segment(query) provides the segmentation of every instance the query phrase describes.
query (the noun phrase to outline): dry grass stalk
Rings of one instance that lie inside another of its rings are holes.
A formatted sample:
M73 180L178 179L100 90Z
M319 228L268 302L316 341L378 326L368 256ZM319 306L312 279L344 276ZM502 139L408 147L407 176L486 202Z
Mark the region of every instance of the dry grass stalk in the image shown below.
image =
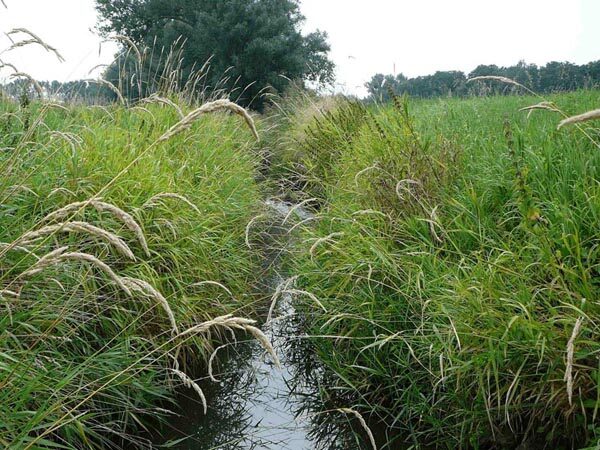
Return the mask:
M11 297L15 299L19 299L20 295L18 292L7 289L0 289L0 300L5 300L5 305L10 325L13 325L13 316L11 307L11 303L7 297Z
M19 191L25 192L32 195L36 197L39 197L39 195L29 187L22 185L14 185L6 188L5 191L8 192L13 193Z
M121 278L105 263L93 255L88 254L80 252L71 252L69 253L65 253L59 256L57 260L68 260L84 262L90 263L99 269L103 272L128 295L131 295L131 293L127 286L123 283Z
M373 165L361 170L355 174L354 178L354 182L357 187L358 185L358 178L363 174L371 170L379 169L378 165L376 164L374 165Z
M152 117L152 120L156 122L156 116L148 109L142 106L138 105L137 105L129 109L132 111L141 111L148 114Z
M251 219L246 226L245 231L245 242L246 246L250 249L252 248L250 240L250 232L253 225L260 219L268 217L268 215L266 214L260 214Z
M27 277L32 276L40 272L45 268L53 264L57 261L57 258L68 250L68 246L65 246L52 251L38 259L38 261L29 269L21 274L20 277Z
M383 212L371 209L368 209L364 210L360 210L353 213L352 212L352 216L363 215L378 215L387 218L388 216L384 213Z
M158 139L158 142L163 142L190 128L193 124L201 115L221 110L228 110L243 117L257 141L260 140L253 120L247 110L236 104L226 99L222 99L207 103L191 112L180 121L172 127Z
M207 412L207 401L205 396L202 390L198 384L183 372L179 370L175 369L169 369L181 379L186 387L193 389L197 393L201 400L203 407L204 414L208 413Z
M315 198L309 198L293 206L289 211L282 222L282 225L285 225L294 212L311 202L315 202L318 200Z
M93 67L88 71L88 75L89 75L93 74L91 73L98 69L107 67L110 65L106 64L99 64Z
M172 233L173 239L177 239L178 238L177 229L175 225L170 221L166 219L162 218L155 219L155 223L167 229Z
M135 53L139 63L143 62L142 61L142 56L140 51L136 44L129 38L127 36L121 35L117 35L110 39L118 42L125 43Z
M256 321L249 319L234 317L230 314L226 315L220 316L205 322L196 325L179 333L178 338L180 338L203 333L214 327L222 327L228 329L239 329L243 330L246 325L254 325Z
M318 246L333 239L337 237L343 237L345 233L341 232L336 232L332 233L327 236L316 239L316 240L311 247L309 251L311 258L314 256L314 253Z
M244 330L253 336L262 346L271 357L274 363L277 368L281 368L281 364L279 359L271 343L265 334L261 330L256 327L250 325L244 326Z
M573 393L573 365L574 353L575 341L581 329L582 324L584 319L583 317L579 317L576 322L573 329L572 333L567 345L567 359L564 380L567 384L567 391L568 395L569 403L572 407Z
M125 225L128 229L134 233L142 248L147 256L150 256L150 252L147 243L146 239L141 227L131 215L115 205L95 199L71 203L47 215L42 221L49 221L62 219L72 213L82 211L86 206L91 205L99 212L108 212Z
M436 242L440 244L444 242L442 238L438 234L436 231L436 227L443 231L438 218L437 212L438 206L433 208L430 214L430 220L427 221L430 229L430 233Z
M0 62L0 69L7 67L11 69L16 73L20 71L13 65L13 64L1 61Z
M194 326L180 333L176 338L181 338L193 335L204 333L215 327L221 327L231 331L237 329L250 334L259 342L271 357L276 365L280 367L279 359L267 336L259 329L254 326L257 321L254 320L236 317L234 317L230 313L229 315L221 316Z
M103 79L87 79L89 80L84 80L84 81L103 85L109 88L110 90L116 94L119 101L122 105L126 105L127 103L120 91L115 85L107 80Z
M32 256L38 260L40 259L35 253L25 247L13 244L6 243L0 242L0 248L5 249L6 249L0 256L2 256L7 252L11 250L17 250L22 251L31 256Z
M59 251L66 249L65 247L54 251L44 257L29 270L21 275L22 278L37 273L46 268L68 260L86 262L91 264L103 272L121 289L128 295L131 296L131 292L128 286L123 281L108 265L93 255L79 252L62 253Z
M271 302L266 321L267 323L271 321L274 312L276 307L277 301L281 294L285 291L289 290L290 286L292 286L298 278L298 276L294 276L287 279L278 284L271 298Z
M64 62L65 60L61 54L59 53L57 49L51 46L46 43L38 36L32 32L24 28L15 28L7 33L8 37L13 34L21 33L29 35L32 39L16 43L7 50L5 51L9 51L14 48L26 45L32 44L36 44L40 45L49 52L54 53L57 58L60 62Z
M344 414L347 414L355 416L367 434L369 438L370 443L373 449L373 450L377 450L377 447L374 436L371 431L362 415L357 411L353 409L347 408L340 408L336 410Z
M502 76L493 76L479 76L468 79L467 82L468 83L475 81L487 81L485 80L498 81L507 84L513 85L523 89L530 93L534 94L530 89L518 82L509 78Z
M5 289L1 290L0 291L0 297L10 296L13 297L17 298L20 296L19 293L11 290Z
M99 109L109 116L109 117L111 120L115 120L115 118L113 114L108 110L108 108L102 105L90 105L89 108L92 109Z
M75 152L83 143L83 139L79 136L73 133L57 131L51 131L49 134L52 139L57 138L63 139L70 146L72 151ZM64 109L68 111L68 109L60 105L56 105Z
M533 110L546 110L554 112L561 112L558 108L553 102L544 101L540 102L540 103L522 108L518 110L521 111L529 111L528 117Z
M219 350L231 344L225 344L216 348L212 353L208 361L208 373L209 377L213 382L218 383L221 381L214 376L213 367L214 360L216 357Z
M100 212L107 212L111 214L123 223L128 229L134 233L144 252L148 256L150 256L149 248L145 236L141 227L132 216L128 213L112 204L93 199L90 203L94 208Z
M600 108L595 110L589 111L583 114L578 115L570 117L565 119L559 123L558 128L559 129L566 125L574 124L584 122L591 120L600 119Z
M176 110L180 118L180 119L184 119L185 115L180 107L175 103L169 99L164 97L158 96L157 94L153 94L141 102L145 103L157 103L166 105L171 107Z
M217 286L221 288L226 292L233 298L235 298L233 294L227 287L220 283L219 282L207 280L207 281L198 282L191 285L193 287L197 287L205 285L212 285Z
M133 253L126 243L119 237L113 233L100 228L85 222L69 222L46 226L36 230L28 232L16 240L15 245L27 245L40 238L59 232L71 232L82 233L97 237L112 245L119 253L131 260L136 259Z
M201 215L200 209L188 199L184 196L176 193L165 192L161 193L155 195L142 205L142 208L147 207L156 206L157 202L163 199L175 199L180 201L186 204L196 212Z
M286 233L287 234L291 234L298 228L299 228L309 222L317 220L321 217L316 215L307 218L297 223L289 229Z
M51 197L57 194L62 193L66 194L70 196L76 196L76 194L72 191L66 188L62 187L60 187L53 189L48 195L48 197Z
M55 108L56 109L60 109L66 112L69 112L69 109L63 105L53 102L46 102L45 101L44 106L49 109ZM60 132L54 132L57 133L62 133Z
M154 298L162 307L169 319L172 329L173 335L175 336L179 335L179 331L175 317L175 316L166 298L155 288L144 280L125 277L121 279L123 284L125 284L130 290L140 292L147 296Z
M411 191L409 186L411 185L415 185L420 186L421 184L420 182L415 180L409 179L403 179L398 182L396 186L395 191L398 197L401 201L404 201L405 199L401 192L401 190L407 191L408 192L412 195L413 195L412 191Z
M328 312L326 308L324 306L315 295L309 292L303 290L293 289L286 289L281 292L282 293L287 293L293 295L301 295L309 297L312 300L326 313Z

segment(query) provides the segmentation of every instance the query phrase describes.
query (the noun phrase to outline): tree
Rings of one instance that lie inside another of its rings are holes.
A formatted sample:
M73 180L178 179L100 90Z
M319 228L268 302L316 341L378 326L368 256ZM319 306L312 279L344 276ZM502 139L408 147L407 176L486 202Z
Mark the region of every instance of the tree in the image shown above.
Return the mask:
M128 37L137 45L143 47L154 47L157 54L161 48L169 49L176 41L185 42L182 49L182 64L180 70L184 80L211 58L208 84L213 87L222 82L221 86L231 91L237 88L241 95L238 101L261 109L264 100L261 94L267 86L281 92L293 78L307 81L328 82L333 80L333 64L328 58L329 47L326 34L318 31L303 36L299 29L304 19L299 8L299 0L96 0L96 7L101 18L100 31L107 35L113 32Z
M371 98L379 102L385 103L391 100L391 94L399 95L401 93L403 85L407 79L402 73L395 76L391 75L376 74L369 82L365 83L365 86Z

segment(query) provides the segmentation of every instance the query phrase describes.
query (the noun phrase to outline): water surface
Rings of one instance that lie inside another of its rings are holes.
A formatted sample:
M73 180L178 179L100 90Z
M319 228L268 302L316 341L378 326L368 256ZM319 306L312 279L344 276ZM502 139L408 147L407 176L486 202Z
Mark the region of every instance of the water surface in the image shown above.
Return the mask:
M239 449L308 450L331 450L371 448L364 436L364 432L345 415L334 410L347 405L334 406L326 390L328 373L318 363L302 330L303 317L297 317L294 305L295 300L289 293L279 297L273 319L261 327L272 343L281 361L281 367L277 368L255 340L247 340L229 344L220 351L221 357L213 372L219 383L206 379L198 380L208 399L208 413L204 416L201 402L190 389L182 391L179 399L180 411L170 423L167 434L171 441L171 448L182 450ZM273 210L274 224L267 234L268 249L265 261L265 282L261 288L266 302L285 278L281 273L282 257L289 242L286 232L288 228L279 225L288 214L292 205L282 202L271 201L266 204ZM292 213L299 221L311 217L307 211L298 209Z

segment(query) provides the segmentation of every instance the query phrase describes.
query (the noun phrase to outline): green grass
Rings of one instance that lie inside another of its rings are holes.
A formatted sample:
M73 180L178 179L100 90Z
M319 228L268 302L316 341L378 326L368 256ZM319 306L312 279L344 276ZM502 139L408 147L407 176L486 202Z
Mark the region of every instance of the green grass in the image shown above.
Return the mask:
M587 129L595 144L576 128L555 129L561 116L543 110L528 117L517 109L539 102L535 97L508 97L453 99L403 103L370 109L367 114L358 106L343 106L329 113L327 120L314 121L297 148L311 151L286 152L278 171L294 171L308 188L305 197L318 196L321 206L317 224L305 227L293 261L293 273L300 276L299 287L317 296L328 311L324 313L311 303L304 311L313 317L310 331L321 360L338 374L339 388L360 398L354 406L397 429L397 443L444 448L514 448L523 443L531 447L577 448L597 444L600 437L600 282L600 154L598 129ZM598 91L582 91L552 98L568 115L598 108ZM573 367L567 365L569 340L573 337ZM572 395L564 377L572 375ZM578 320L582 329L573 334Z
M25 108L5 101L0 106L0 242L11 244L28 231L42 228L42 218L65 205L97 196L129 213L142 228L151 253L146 256L137 238L117 217L88 207L63 219L86 222L119 235L133 250L135 262L119 255L112 246L85 233L58 232L20 248L0 247L0 432L0 447L14 449L132 448L144 444L142 436L158 425L180 382L170 370L177 354L183 371L202 362L221 333L217 327L211 333L175 339L166 312L157 299L136 291L129 297L100 269L84 261L65 260L30 276L23 275L38 258L62 246L69 246L69 252L86 252L107 264L117 276L143 279L164 295L174 315L180 331L224 314L253 315L255 300L251 294L260 256L245 247L245 226L260 205L260 192L255 180L257 164L251 135L239 118L221 114L202 117L191 129L161 144L155 141L180 118L170 109L152 105L144 109L76 107L52 108L33 103ZM154 195L174 192L188 200L164 198L148 203ZM207 280L223 284L233 295L215 284L192 285Z
M292 198L311 199L320 220L305 225L289 262L299 288L317 296L326 313L311 300L303 307L318 356L337 374L338 384L329 388L358 399L352 407L397 431L388 449L405 444L446 448L514 448L519 444L573 448L596 445L600 434L600 314L598 274L600 261L600 148L575 127L556 131L559 116L542 110L528 117L517 109L538 102L536 98L510 97L435 100L368 108L338 99L321 100L296 92L291 105L280 104L278 128L271 124L262 148L272 155L272 173ZM155 297L138 292L129 297L100 266L72 259L55 262L37 273L27 274L41 256L68 245L66 252L88 253L108 265L116 276L144 280L164 295L180 331L222 315L253 316L257 300L252 294L261 257L245 245L247 223L261 210L261 190L255 181L261 161L243 121L225 114L203 116L191 129L159 144L158 138L180 119L174 110L154 104L143 108L47 107L36 103L23 107L4 101L0 106L0 242L10 244L50 223L42 219L63 206L97 196L129 213L142 229L150 251L146 256L138 236L120 218L89 206L71 213L64 221L84 221L120 236L135 254L135 262L119 254L114 246L87 233L54 232L44 238L15 247L0 247L0 446L13 449L136 448L156 429L181 380L174 376L175 357L185 372L205 360L224 328L176 339L165 306ZM568 115L597 107L598 92L577 92L552 98ZM598 130L585 128L594 141L599 141ZM163 192L181 196L150 200ZM571 340L573 365L568 364Z

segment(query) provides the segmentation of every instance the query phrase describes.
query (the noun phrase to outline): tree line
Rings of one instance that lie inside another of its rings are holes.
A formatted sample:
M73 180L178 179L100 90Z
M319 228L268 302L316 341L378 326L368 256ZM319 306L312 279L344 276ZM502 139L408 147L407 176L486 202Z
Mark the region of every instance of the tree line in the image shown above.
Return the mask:
M1 90L3 95L13 99L32 99L41 96L51 101L80 104L104 104L112 102L116 99L116 94L102 84L89 80L76 80L67 82L51 81L37 81L37 87L29 79L23 78L19 78L3 85Z
M269 93L283 93L292 80L308 83L327 84L334 80L334 64L329 58L330 46L325 32L302 33L302 24L305 19L301 13L299 0L95 0L100 19L97 28L106 37L117 36L122 45L114 63L103 72L104 85L84 80L65 83L41 81L36 87L28 80L16 80L3 87L4 92L15 99L23 95L33 96L41 88L45 97L62 101L92 103L104 103L116 100L115 90L132 102L155 92L170 92L184 90L193 100L195 95L219 96L227 95L240 104L259 110L263 109ZM391 93L421 97L458 96L516 93L517 87L499 83L467 83L468 78L487 75L508 77L536 92L544 93L600 86L600 60L580 66L566 62L551 62L541 67L521 61L513 66L480 65L468 75L460 71L439 71L432 75L408 78L402 74L394 75L376 74L366 85L369 96L367 100L388 101Z
M394 75L375 74L365 85L369 95L369 100L384 102L389 101L391 93L398 95L406 94L410 96L424 98L457 96L462 97L476 95L499 95L515 93L519 92L520 88L516 86L497 82L479 83L468 83L469 78L492 75L509 78L538 93L549 93L575 90L584 88L588 89L600 87L600 61L596 61L583 65L578 65L567 62L550 62L543 66L539 66L521 61L517 65L506 67L500 67L496 65L480 65L467 75L461 71L439 71L432 75L408 78L402 74Z

